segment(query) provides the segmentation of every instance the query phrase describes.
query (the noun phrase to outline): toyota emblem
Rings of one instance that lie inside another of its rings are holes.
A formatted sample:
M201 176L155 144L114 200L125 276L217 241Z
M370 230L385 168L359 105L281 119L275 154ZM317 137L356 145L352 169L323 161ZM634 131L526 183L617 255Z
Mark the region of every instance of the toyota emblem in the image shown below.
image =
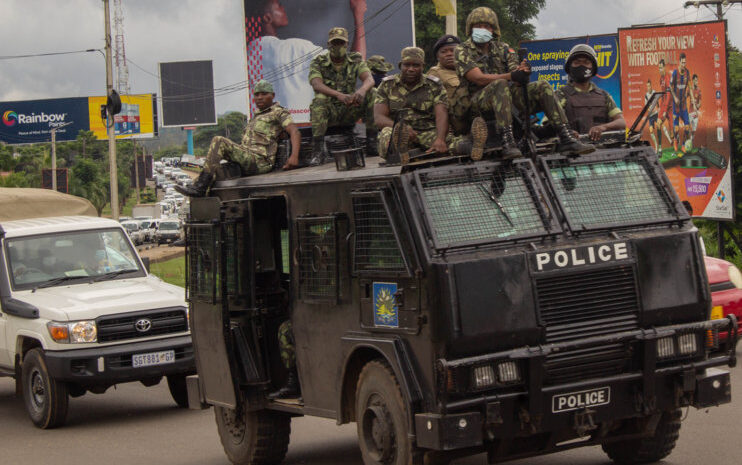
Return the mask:
M141 333L144 333L150 330L152 325L151 321L148 319L141 319L137 321L136 320L135 326L136 330Z

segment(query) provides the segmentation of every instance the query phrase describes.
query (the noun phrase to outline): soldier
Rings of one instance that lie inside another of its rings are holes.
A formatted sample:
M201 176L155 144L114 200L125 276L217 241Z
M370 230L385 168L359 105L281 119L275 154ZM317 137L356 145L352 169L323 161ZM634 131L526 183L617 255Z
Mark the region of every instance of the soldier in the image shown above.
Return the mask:
M373 55L366 60L367 65L371 71L374 82L374 88L376 88L380 85L382 80L387 76L387 73L393 69L393 65L385 60L384 56L378 55Z
M476 118L472 125L472 138L453 137L448 130L447 98L443 87L438 79L422 73L424 62L424 51L414 46L402 49L400 65L401 74L386 77L379 87L374 107L374 119L380 130L378 151L381 157L386 158L390 141L400 156L401 164L409 163L409 149L414 146L439 153L452 152L462 154L470 154L472 159L477 160L482 158L484 144L487 137L486 123L480 118Z
M430 68L428 75L437 77L445 87L450 105L460 81L456 71L454 53L457 45L461 43L460 39L456 36L452 35L444 35L438 39L434 46L433 50L437 60L437 65Z
M389 71L393 69L393 65L385 60L384 56L378 55L373 55L366 60L367 65L371 71L374 82L374 86L370 91L372 104L368 106L367 113L364 121L373 121L373 105L376 95L376 90ZM366 132L366 148L367 156L378 156L377 147L377 140L378 132L374 126Z
M505 43L500 41L500 30L497 17L492 9L485 7L477 7L468 15L466 23L466 33L469 38L457 47L455 53L457 74L467 84L471 101L472 114L484 116L494 114L496 125L502 137L504 158L515 158L522 155L515 142L512 130L512 111L511 107L514 103L521 115L525 115L524 85L528 86L529 105L532 113L544 112L556 130L559 137L558 151L574 154L584 154L594 151L594 146L583 144L575 139L568 129L566 116L556 100L551 86L544 81L528 83L530 66L525 60L519 64L515 51Z
M190 186L174 186L178 192L191 197L204 197L216 177L221 178L223 174L220 166L222 159L239 164L243 176L267 173L274 167L279 135L284 131L288 132L291 140L292 151L283 169L288 170L298 166L299 160L300 135L288 111L273 101L275 95L273 87L269 82L262 80L253 87L254 102L259 110L248 123L240 145L225 137L216 136L212 139L203 169L195 182Z
M300 388L296 366L295 344L291 320L286 320L278 327L278 340L281 360L287 370L288 374L285 384L278 390L268 395L268 399L279 399L296 398L300 396Z
M369 90L375 85L370 70L359 52L347 52L348 34L346 28L334 27L328 33L328 52L319 55L312 60L308 79L315 92L315 96L310 106L310 118L312 126L313 146L312 165L321 164L324 159L323 151L324 139L328 127L354 124L359 119L364 118L367 130L367 140L375 138L373 123L367 119L371 113L369 109L373 104L372 95ZM363 85L355 91L356 81L360 79Z
M616 104L610 94L593 83L591 79L597 74L598 66L596 53L593 48L586 44L578 44L572 48L564 66L565 71L569 77L568 83L557 91L557 97L567 116L570 126L580 134L588 134L591 140L599 140L603 132L613 130L624 130L627 126L621 110Z

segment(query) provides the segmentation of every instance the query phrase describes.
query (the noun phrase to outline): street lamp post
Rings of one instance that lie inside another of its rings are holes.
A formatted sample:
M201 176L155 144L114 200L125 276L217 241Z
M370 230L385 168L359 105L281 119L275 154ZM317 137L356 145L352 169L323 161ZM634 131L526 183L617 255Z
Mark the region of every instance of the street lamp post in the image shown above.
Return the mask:
M116 144L114 122L114 116L111 112L111 107L107 105L107 117L106 121L108 137L109 153L110 193L111 209L113 219L118 220L119 216L118 187L118 181L116 159ZM105 24L105 43L106 65L106 88L108 96L112 95L113 87L111 39L110 14L109 0L103 0L104 4Z
M56 132L57 130L69 125L73 123L70 122L60 124L60 125L51 129L52 160L51 158L52 166L52 190L57 191L57 177L56 172L57 168L56 157Z

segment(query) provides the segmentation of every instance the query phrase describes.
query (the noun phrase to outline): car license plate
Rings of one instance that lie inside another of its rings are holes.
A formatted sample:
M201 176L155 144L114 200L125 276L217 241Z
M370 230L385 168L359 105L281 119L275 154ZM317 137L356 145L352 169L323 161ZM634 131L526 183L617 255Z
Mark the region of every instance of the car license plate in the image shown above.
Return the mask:
M136 354L132 356L132 367L134 368L143 367L173 363L175 360L174 350L165 351L141 354Z
M610 404L610 387L602 387L593 389L563 394L554 395L552 398L552 413L558 413L570 411L588 407L592 407Z

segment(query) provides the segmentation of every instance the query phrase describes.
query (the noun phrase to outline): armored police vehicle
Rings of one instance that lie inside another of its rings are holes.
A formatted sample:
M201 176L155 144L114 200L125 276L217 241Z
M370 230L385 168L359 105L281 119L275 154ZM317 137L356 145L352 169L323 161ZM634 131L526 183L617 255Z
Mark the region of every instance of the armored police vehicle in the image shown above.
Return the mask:
M389 167L370 157L362 168L339 172L341 163L223 181L214 186L211 197L193 199L187 231L188 297L199 376L189 379L189 401L215 406L216 422L225 451L233 463L279 464L287 450L292 416L309 415L356 423L364 464L446 463L456 457L486 452L491 463L596 444L620 464L658 461L670 453L678 440L682 407L704 408L730 402L730 376L725 367L735 365L736 320L709 320L710 296L697 231L672 188L655 154L647 147L622 146L575 158L553 153L509 162L447 158ZM278 325L291 318L302 398L270 400L266 394L282 386L287 374L279 359ZM718 332L732 335L720 347Z

